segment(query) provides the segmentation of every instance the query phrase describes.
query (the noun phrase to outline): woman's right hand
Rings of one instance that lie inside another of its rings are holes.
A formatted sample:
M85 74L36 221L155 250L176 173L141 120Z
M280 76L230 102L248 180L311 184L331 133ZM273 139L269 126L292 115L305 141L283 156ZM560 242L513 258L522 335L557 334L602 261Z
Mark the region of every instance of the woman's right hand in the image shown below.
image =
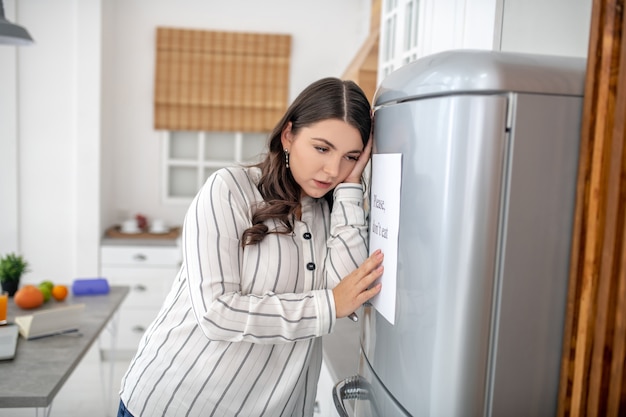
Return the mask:
M353 183L360 184L363 172L366 166L370 159L371 155L373 140L371 135L363 151L359 157L352 171L348 176L343 182L346 183Z
M375 285L371 285L382 276L384 270L382 263L384 257L380 249L374 252L371 256L364 261L362 265L347 276L343 278L339 284L332 290L335 302L336 314L337 318L341 318L346 317L355 311L367 301L380 292L381 286L380 282Z

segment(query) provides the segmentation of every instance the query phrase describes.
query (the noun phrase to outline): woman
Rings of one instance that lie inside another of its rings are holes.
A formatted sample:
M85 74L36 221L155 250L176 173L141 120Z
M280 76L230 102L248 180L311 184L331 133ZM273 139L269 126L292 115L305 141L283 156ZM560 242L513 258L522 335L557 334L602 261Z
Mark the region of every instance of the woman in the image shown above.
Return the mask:
M337 319L347 316L380 291L380 284L373 284L382 274L382 254L378 251L368 258L368 227L363 202L362 173L369 159L371 147L371 126L370 105L362 91L354 82L325 78L308 86L296 99L271 134L268 153L263 161L255 166L222 169L211 175L190 206L185 219L182 238L183 264L158 316L147 330L122 382L119 416L312 416L322 357L321 336L332 332Z

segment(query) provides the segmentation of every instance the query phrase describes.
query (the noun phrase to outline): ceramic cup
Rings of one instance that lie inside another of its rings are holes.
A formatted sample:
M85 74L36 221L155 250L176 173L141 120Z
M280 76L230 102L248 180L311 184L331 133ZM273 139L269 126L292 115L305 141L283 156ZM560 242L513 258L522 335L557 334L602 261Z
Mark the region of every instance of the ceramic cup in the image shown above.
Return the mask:
M152 233L165 233L169 231L169 229L166 225L164 220L160 219L155 219L151 222L150 231Z
M132 219L123 222L121 226L121 232L126 233L138 233L141 231L138 226L136 220Z

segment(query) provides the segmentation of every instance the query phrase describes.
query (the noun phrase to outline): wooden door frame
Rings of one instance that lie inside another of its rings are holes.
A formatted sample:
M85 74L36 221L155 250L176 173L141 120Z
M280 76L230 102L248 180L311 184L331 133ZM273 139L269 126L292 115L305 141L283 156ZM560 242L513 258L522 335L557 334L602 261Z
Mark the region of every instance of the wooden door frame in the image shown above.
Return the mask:
M559 396L558 416L617 416L626 414L626 389L624 368L626 332L626 257L624 244L626 232L626 162L624 142L626 123L626 43L624 39L624 0L593 0L584 103L574 231L572 241L570 279L564 337Z

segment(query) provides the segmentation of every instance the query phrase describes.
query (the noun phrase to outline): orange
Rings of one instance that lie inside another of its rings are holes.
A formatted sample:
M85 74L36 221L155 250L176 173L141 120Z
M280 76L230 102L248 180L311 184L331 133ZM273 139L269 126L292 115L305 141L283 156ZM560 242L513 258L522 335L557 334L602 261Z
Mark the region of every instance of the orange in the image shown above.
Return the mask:
M14 301L17 306L23 309L32 309L41 306L44 302L44 296L41 290L37 287L31 284L22 286L14 295Z
M64 285L55 285L52 289L52 290L51 294L54 299L58 301L62 301L67 297L68 293L68 288Z

